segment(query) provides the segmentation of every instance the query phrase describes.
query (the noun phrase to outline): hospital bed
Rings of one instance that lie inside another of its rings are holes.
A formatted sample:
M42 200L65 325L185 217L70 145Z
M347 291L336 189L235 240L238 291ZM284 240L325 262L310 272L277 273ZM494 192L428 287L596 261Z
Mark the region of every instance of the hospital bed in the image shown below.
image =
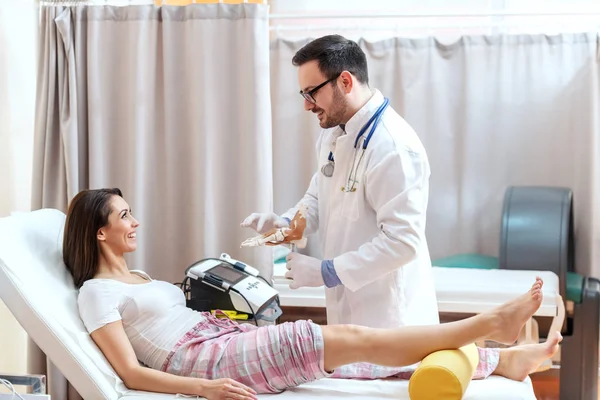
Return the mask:
M107 399L111 400L158 399L169 399L182 398L172 395L128 390L87 333L78 315L76 298L77 292L61 259L62 230L65 218L64 214L58 210L45 209L27 213L20 213L0 219L0 297L31 338L86 400ZM408 400L408 382L396 379L370 381L326 379L317 382L306 384L277 395L260 395L260 399L335 399L340 398L370 400L391 399ZM530 379L521 382L511 381L500 377L491 377L485 380L471 382L463 398L467 400L535 400ZM52 394L52 380L48 382Z
M440 313L473 314L482 312L501 304L528 289L537 274L544 279L544 301L534 317L551 320L549 330L560 330L564 338L559 356L560 360L560 400L589 400L598 398L598 363L600 316L600 281L575 273L572 192L564 187L507 187L503 205L501 230L500 257L494 257L478 254L459 254L433 261L437 299ZM289 282L284 278L285 264L281 259L276 259L274 270L275 287L280 293L281 307L325 307L324 288L303 288L299 290L289 290ZM532 341L540 332L534 332L534 324L528 324L524 341Z

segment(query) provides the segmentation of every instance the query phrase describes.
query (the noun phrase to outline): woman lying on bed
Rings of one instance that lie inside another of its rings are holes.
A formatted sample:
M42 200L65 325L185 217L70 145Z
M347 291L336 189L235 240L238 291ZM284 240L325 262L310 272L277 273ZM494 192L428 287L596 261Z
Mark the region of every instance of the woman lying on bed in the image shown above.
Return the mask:
M495 310L456 322L431 326L408 327L395 329L377 329L347 325L317 325L308 320L257 328L249 324L239 324L187 308L183 292L176 286L129 270L123 255L136 250L136 230L139 225L118 189L81 191L71 202L66 219L63 248L64 261L80 291L78 298L80 316L92 338L128 388L156 392L192 394L212 399L254 399L257 393L271 393L326 377L375 379L393 376L409 378L415 364L431 353L443 349L454 349L486 338L510 345L516 340L522 327L540 306L542 281L538 278L528 292ZM545 344L528 345L499 350L499 360L490 367L488 360L481 359L474 378L483 378L491 374L522 380L557 351L561 335L556 331Z

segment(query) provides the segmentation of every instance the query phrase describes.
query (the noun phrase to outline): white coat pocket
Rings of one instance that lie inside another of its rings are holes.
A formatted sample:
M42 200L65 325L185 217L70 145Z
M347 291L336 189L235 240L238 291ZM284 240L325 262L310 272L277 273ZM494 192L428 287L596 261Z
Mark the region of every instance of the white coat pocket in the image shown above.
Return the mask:
M341 216L350 221L354 221L358 220L359 216L359 191L357 187L357 190L353 192L348 192L342 191L343 201L342 203Z

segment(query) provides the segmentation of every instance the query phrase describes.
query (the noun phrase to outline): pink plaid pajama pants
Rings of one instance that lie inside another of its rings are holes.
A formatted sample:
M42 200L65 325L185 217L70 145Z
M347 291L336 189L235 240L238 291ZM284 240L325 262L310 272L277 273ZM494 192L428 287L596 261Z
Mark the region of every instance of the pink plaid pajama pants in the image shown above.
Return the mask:
M206 320L198 324L181 339L165 360L162 370L177 375L209 379L230 378L251 387L259 393L277 393L291 387L323 378L369 379L392 378L409 379L417 365L397 368L384 367L366 363L357 363L344 366L331 373L324 371L324 346L321 327L309 321L300 321L258 328L249 324L239 324L227 319L219 319L205 312ZM479 349L480 360L473 379L487 378L495 369L499 360L499 349Z

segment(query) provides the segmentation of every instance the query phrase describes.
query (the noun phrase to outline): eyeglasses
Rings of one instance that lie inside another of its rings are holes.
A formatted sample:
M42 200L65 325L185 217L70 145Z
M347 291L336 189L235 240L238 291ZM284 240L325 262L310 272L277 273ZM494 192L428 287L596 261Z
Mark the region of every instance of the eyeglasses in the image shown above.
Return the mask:
M315 93L321 88L327 84L337 79L341 74L339 74L334 77L322 83L310 90L311 91L304 92L300 89L300 95L301 95L309 102L313 104L316 104L316 100L314 98Z

